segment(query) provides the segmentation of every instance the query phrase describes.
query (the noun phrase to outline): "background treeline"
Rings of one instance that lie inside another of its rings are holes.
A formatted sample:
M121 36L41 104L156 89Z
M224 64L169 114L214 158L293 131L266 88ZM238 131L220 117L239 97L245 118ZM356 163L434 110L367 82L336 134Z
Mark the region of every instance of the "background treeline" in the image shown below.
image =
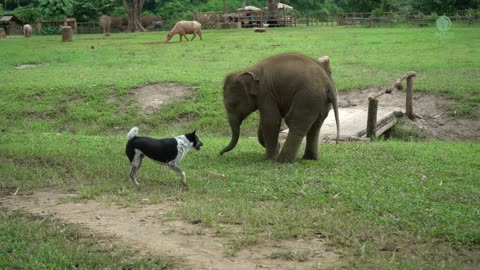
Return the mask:
M417 11L427 15L433 13L440 14L448 14L457 10L480 9L480 0L281 0L280 2L291 5L300 16L309 13L317 13L332 14L342 12L404 12ZM75 17L79 21L91 21L96 20L100 14L106 14L118 16L125 16L121 0L0 0L0 14L5 11L16 15L26 22L31 22L41 18ZM143 10L144 14L157 14L166 20L189 19L193 12L223 12L226 6L227 11L232 11L242 6L244 0L145 0ZM263 8L267 5L265 0L247 0L246 4Z

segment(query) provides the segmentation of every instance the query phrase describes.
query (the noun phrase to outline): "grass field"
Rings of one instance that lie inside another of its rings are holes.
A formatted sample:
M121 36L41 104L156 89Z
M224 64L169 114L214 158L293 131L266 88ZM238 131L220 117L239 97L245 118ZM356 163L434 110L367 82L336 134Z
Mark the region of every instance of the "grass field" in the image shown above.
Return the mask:
M342 264L350 268L399 268L403 269L474 268L479 265L480 239L480 159L478 142L419 142L379 141L371 144L345 143L338 145L321 145L320 161L300 161L291 165L263 161L263 149L255 140L246 138L254 134L257 116L252 116L242 127L243 136L235 150L223 156L217 154L229 141L229 131L223 109L221 89L224 76L276 53L294 51L317 57L327 54L331 58L334 77L338 91L389 84L407 70L417 71L416 90L449 96L457 101L454 109L460 115L477 118L480 99L480 48L474 45L480 41L479 27L455 28L447 35L439 35L435 28L392 27L388 28L300 28L290 29L270 29L265 34L255 34L250 30L204 31L204 41L163 43L166 33L116 34L107 38L100 35L76 35L72 43L62 43L59 36L35 36L31 39L11 38L0 40L0 127L0 188L5 192L20 187L22 192L48 186L76 191L85 199L105 199L129 205L160 202L172 198L183 203L172 213L173 217L190 221L199 220L214 228L229 223L241 228L225 233L237 248L274 239L309 238L322 234L341 252ZM128 163L123 154L126 132L134 125L140 126L141 134L163 137L185 133L184 127L197 128L205 147L182 161L191 190L184 193L175 174L147 160L139 173L141 184L149 188L137 189L128 180ZM24 257L24 261L13 261L13 257L0 254L0 267L36 268L29 261L47 256L16 247L22 242L37 243L50 238L53 253L64 250L58 226L50 222L34 222L38 229L25 233L32 221L18 212L1 211L1 224L8 229L0 232L0 246L14 249ZM194 94L181 101L176 101L150 116L141 115L133 93L135 87L158 82L176 82L197 88ZM117 267L173 267L169 262L156 258L149 261L138 260L122 262ZM89 257L86 268L119 260L106 250L106 258ZM87 246L74 251L65 250L59 257L81 252L87 258L91 252ZM17 69L21 64L38 64L37 68ZM71 261L64 264L58 260L59 267L71 265Z

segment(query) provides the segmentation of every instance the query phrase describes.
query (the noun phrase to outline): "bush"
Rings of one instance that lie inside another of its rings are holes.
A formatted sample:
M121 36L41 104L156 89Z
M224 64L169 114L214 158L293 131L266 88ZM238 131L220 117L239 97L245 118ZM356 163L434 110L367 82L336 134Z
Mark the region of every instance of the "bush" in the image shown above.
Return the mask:
M24 23L32 23L34 22L41 17L41 15L39 11L33 4L29 4L29 5L21 7L16 8L12 13L16 16L20 18Z

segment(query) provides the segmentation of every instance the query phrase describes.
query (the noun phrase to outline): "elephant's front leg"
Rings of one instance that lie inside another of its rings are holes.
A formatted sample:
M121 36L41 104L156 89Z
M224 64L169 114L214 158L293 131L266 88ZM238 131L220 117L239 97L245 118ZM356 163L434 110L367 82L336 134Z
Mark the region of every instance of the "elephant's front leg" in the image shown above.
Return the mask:
M259 129L259 140L261 144L260 137L263 137L264 146L266 149L266 159L274 160L278 156L279 150L278 136L279 134L281 121L281 117L279 112L261 112L261 121Z
M259 124L257 134L258 140L261 145L265 148L265 142L262 130L262 126L260 122Z

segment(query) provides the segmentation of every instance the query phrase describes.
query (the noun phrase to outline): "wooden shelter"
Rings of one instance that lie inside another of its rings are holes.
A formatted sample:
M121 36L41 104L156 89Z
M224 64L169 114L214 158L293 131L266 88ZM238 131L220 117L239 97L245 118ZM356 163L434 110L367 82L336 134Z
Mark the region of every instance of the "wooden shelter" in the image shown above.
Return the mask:
M23 34L22 29L23 23L19 18L14 15L5 15L1 17L0 18L0 28L4 28L6 32L7 35L19 35Z

